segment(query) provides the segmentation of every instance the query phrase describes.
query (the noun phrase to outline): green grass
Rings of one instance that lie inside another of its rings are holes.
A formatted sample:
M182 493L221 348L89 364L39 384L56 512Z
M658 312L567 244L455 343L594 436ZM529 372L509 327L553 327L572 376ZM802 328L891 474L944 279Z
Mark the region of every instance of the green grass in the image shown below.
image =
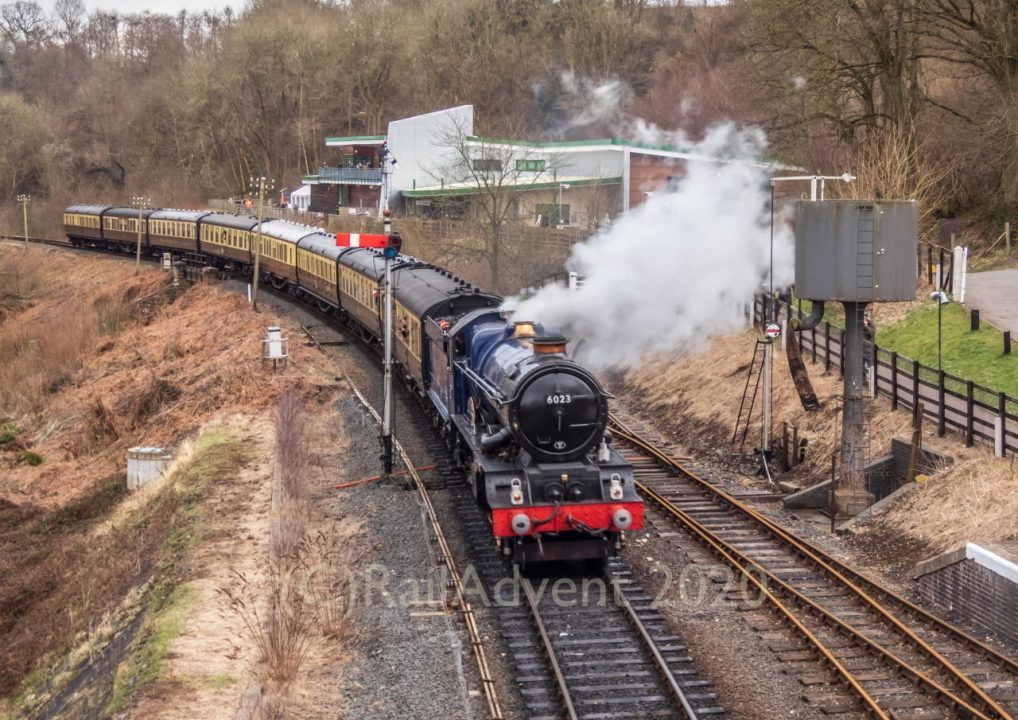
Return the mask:
M0 445L8 444L18 436L19 432L18 428L12 423L4 423L0 428Z
M116 670L112 696L107 710L111 715L121 712L138 689L160 676L162 669L162 662L168 650L170 642L181 634L185 615L193 602L193 593L189 584L181 584L174 588L160 608L151 610L140 633L143 640Z
M971 332L968 312L959 305L951 304L943 307L942 328L942 345L943 367L945 372L974 382L998 392L1002 391L1013 397L1018 397L1018 354L1004 355L1002 333L984 323L978 331ZM937 307L932 304L919 307L909 313L904 321L893 326L877 328L876 343L883 349L893 351L935 369L938 363L937 342Z
M27 464L31 466L38 466L43 464L44 460L42 456L36 453L25 450L19 457L19 461Z

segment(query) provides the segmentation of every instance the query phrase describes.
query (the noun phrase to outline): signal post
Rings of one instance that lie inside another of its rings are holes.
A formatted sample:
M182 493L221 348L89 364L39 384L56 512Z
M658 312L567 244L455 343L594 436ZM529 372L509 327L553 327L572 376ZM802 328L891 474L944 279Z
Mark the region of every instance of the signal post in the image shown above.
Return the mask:
M383 474L387 479L393 473L393 453L392 424L393 412L392 383L394 327L393 320L393 297L392 266L400 251L402 240L399 234L391 232L391 213L387 207L384 211L384 234L339 233L336 237L338 247L369 247L382 249L384 258L383 337L384 358L382 427L380 440Z

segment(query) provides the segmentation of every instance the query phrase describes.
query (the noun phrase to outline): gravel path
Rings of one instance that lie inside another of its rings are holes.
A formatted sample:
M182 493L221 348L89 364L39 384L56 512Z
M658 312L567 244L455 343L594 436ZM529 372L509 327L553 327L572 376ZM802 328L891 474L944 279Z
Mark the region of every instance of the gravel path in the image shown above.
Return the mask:
M338 669L337 682L345 699L337 718L474 717L469 704L469 682L463 671L469 661L463 658L463 639L455 617L445 613L443 580L433 556L417 494L401 486L375 483L339 490L329 504L329 515L339 522L369 519L363 542L372 549L364 565L353 570L353 605L349 620L354 636L346 648L354 654ZM349 395L340 402L347 428L354 428L341 474L346 481L378 474L378 447L375 426L355 398Z

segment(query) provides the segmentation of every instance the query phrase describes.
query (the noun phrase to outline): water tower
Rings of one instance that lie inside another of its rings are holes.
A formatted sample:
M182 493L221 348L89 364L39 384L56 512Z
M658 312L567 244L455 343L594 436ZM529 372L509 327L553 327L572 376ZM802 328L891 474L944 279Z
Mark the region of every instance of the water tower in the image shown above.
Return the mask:
M798 202L796 212L795 281L796 295L818 304L802 329L820 320L824 302L839 301L845 308L844 361L844 398L840 473L835 488L835 509L839 514L856 515L870 505L873 499L866 486L864 467L866 461L863 407L864 366L863 322L866 305L870 303L914 300L916 288L918 211L915 201L895 201L826 200Z

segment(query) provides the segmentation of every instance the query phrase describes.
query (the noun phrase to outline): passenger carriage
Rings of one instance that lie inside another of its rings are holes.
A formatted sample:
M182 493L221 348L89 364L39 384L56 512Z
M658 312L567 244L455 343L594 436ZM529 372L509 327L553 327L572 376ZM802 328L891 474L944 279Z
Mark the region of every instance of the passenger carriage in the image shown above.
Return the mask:
M397 289L394 305L394 355L414 384L422 393L426 390L431 373L429 349L426 345L425 322L430 318L457 317L474 309L497 307L502 300L496 296L486 293L448 272L429 265L409 264L394 271L394 285Z
M380 251L364 248L340 248L344 251L338 256L338 275L340 304L343 311L356 322L376 337L381 337L382 333L380 313L381 308L380 289L384 271L384 259ZM399 259L393 264L399 264Z
M102 242L102 214L112 208L104 205L75 205L66 208L63 215L64 231L73 244L78 245L83 243L96 244Z
M206 216L210 215L209 211L177 210L158 210L151 213L148 217L148 224L149 244L158 248L183 253L199 251L197 235L198 222Z
M201 218L198 224L199 250L214 259L215 264L221 267L232 262L244 266L250 265L253 261L252 254L251 230L257 225L257 220L252 217L221 213L210 213Z
M102 213L102 239L108 249L119 249L126 252L136 249L140 231L143 248L148 245L146 219L156 211L148 209L119 208L115 207L108 209Z
M305 237L320 232L317 228L301 225L282 220L262 222L259 263L261 272L267 272L273 276L273 285L278 289L282 289L288 283L297 283L296 259L298 242ZM252 237L257 238L257 226L252 232Z
M337 283L337 264L339 256L349 249L336 246L335 235L323 231L319 231L305 236L298 241L296 251L296 272L299 291L314 298L322 309L340 307L340 299Z

